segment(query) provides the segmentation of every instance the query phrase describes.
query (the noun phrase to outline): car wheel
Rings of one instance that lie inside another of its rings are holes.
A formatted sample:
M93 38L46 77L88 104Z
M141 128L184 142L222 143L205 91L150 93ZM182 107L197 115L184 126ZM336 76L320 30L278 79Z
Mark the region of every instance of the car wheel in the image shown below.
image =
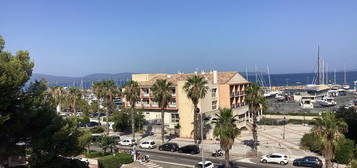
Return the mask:
M159 151L162 151L162 148L160 146Z
M195 154L195 151L191 151L191 154Z
M280 164L281 165L285 165L285 162L281 161Z
M181 153L184 151L180 150L177 152Z
M267 160L263 159L265 160L262 160L262 163L267 163Z
M172 147L171 152L175 152L175 151Z

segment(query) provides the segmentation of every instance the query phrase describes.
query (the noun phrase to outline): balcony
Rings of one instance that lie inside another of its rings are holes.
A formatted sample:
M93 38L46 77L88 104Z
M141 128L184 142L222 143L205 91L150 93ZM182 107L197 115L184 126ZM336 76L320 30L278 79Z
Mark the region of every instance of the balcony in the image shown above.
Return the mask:
M159 107L157 103L153 104L151 104L151 107L156 108L158 108Z
M151 95L148 93L143 93L142 96L145 97L149 97Z
M176 104L169 104L168 107L171 108L176 108L177 107Z
M172 93L171 95L172 97L176 97L176 93Z

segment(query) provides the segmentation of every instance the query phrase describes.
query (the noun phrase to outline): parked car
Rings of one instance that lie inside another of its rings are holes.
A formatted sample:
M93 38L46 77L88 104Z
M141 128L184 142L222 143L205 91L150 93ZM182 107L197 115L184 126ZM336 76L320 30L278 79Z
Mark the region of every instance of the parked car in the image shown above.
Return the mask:
M136 145L136 143L135 139L124 139L118 143L120 144L118 145L127 146L132 146Z
M139 145L140 148L148 149L152 149L156 148L156 145L154 141L145 141L140 144Z
M288 156L284 154L277 153L273 153L271 154L265 155L261 157L260 161L263 163L275 163L279 164L284 165L288 164Z
M214 168L215 167L213 163L210 161L205 161L204 168ZM203 168L203 162L202 161L198 163L198 167L201 168Z
M91 121L88 123L87 122L87 127L92 127L101 125L97 122Z
M296 159L294 160L293 163L294 166L301 166L317 168L322 168L323 165L322 160L317 157L313 156L305 156L307 157Z
M166 143L164 144L159 146L159 150L162 151L169 151L173 152L178 151L179 147L177 143Z
M198 146L196 145L187 145L185 146L184 146L178 149L179 152L182 153L187 153L196 154L200 153L200 150Z

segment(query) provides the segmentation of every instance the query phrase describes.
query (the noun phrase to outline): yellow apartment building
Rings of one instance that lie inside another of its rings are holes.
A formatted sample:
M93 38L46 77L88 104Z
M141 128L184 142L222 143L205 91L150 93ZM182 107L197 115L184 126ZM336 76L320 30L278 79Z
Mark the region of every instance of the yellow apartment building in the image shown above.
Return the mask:
M180 124L180 137L185 138L193 138L193 105L191 101L187 96L183 88L184 85L188 77L195 75L203 76L207 80L208 84L207 85L209 89L204 99L201 99L198 106L203 114L208 118L214 118L219 108L231 108L235 114L239 114L240 127L245 126L246 121L249 119L248 108L245 104L245 89L249 86L250 82L243 77L237 72L224 72L212 71L210 72L206 72L186 74L165 74L161 73L155 74L132 74L132 80L138 82L141 91L140 96L140 100L136 104L136 109L142 109L146 120L150 123L160 123L161 119L161 113L157 102L154 101L151 89L152 85L159 79L165 79L173 84L172 91L172 99L165 111L165 119L164 123L166 128L168 131L173 130L176 125ZM213 138L212 131L214 129L205 130L206 138L211 139ZM124 105L128 107L128 103L124 101Z

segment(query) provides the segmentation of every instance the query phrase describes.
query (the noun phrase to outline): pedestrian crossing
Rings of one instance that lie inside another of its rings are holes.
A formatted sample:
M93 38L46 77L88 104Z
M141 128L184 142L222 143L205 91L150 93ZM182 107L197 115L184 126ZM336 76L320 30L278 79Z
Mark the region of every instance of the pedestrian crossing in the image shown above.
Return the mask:
M163 168L163 167L152 162L141 162L140 164L144 165L146 168Z

